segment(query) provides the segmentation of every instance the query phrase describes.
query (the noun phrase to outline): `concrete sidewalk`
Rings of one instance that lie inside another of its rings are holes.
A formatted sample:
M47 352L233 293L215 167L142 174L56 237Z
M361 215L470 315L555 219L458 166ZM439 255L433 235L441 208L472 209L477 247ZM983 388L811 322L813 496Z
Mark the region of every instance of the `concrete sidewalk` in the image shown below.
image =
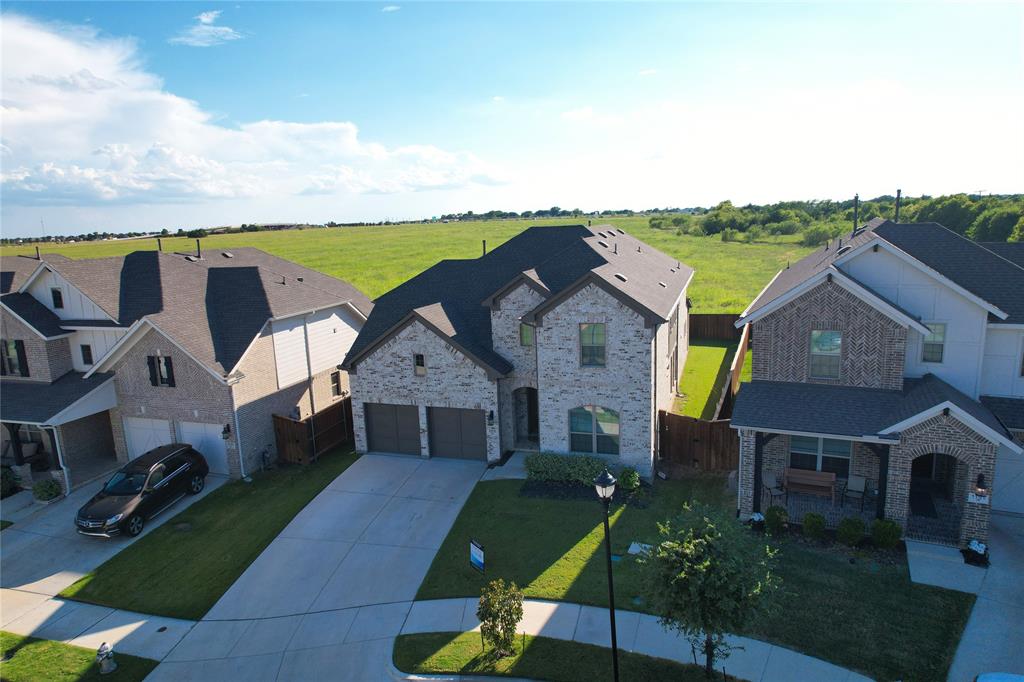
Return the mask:
M727 640L736 649L717 668L724 666L727 673L752 682L789 682L797 680L868 681L869 678L832 664L788 649L745 637L731 636ZM607 609L560 602L524 600L524 615L519 630L529 635L535 635L606 647L610 647L610 629ZM616 633L620 650L692 664L693 660L689 643L685 638L663 629L655 616L620 610L616 612ZM479 622L475 615L477 598L422 601L413 603L400 634L479 631Z

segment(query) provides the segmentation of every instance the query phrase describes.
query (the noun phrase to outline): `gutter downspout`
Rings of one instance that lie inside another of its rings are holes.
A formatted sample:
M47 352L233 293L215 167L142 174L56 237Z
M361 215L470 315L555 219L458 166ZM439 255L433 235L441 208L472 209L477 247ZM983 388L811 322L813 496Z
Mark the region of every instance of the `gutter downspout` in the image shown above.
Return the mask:
M46 427L50 429L58 458L58 462L63 472L65 483L65 495L70 494L71 490L70 472L64 461L63 452L61 445L61 439L56 426L52 427Z
M236 443L236 448L238 452L239 458L240 477L245 480L246 476L244 457L242 446L242 436L239 428L238 409L235 400L234 385L229 387L231 399L234 428Z
M308 321L309 313L303 317L304 342L308 377L307 382L310 398L310 406L311 410L310 421L310 428L312 448L311 459L317 461L316 431L313 417L316 413L314 390L313 375L311 361L311 354L309 342L308 325Z

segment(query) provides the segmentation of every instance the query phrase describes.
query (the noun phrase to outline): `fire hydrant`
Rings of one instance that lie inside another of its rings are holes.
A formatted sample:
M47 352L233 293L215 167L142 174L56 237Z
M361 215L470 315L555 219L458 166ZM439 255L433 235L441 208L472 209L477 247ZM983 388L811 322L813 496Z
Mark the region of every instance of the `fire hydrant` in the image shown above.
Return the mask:
M117 664L113 657L113 648L104 641L98 649L96 655L96 661L99 666L99 671L101 675L112 673L117 669Z

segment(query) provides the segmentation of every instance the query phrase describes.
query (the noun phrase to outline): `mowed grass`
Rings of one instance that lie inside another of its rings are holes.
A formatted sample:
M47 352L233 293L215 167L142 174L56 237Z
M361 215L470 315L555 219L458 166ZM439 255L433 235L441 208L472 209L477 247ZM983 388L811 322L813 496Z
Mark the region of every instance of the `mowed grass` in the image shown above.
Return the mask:
M678 391L684 396L676 398L673 411L678 414L708 420L713 418L719 396L729 376L729 370L738 346L738 341L730 341L706 339L691 339L683 371L679 382Z
M357 458L353 452L334 452L325 455L316 463L303 467L291 466L253 475L251 483L233 481L214 491L127 548L63 591L60 596L116 608L179 618L200 619L300 510Z
M609 648L550 638L529 636L516 638L514 655L498 659L482 647L479 632L462 633L431 633L399 636L395 642L393 658L396 667L401 671L418 674L451 674L503 676L564 682L597 682L612 679ZM618 653L621 680L672 680L680 682L707 681L702 668L624 651ZM722 679L717 673L714 679Z
M480 257L483 239L491 250L532 225L569 225L586 223L586 219L571 219L516 220L434 224L406 224L387 226L331 228L212 235L202 240L203 249L228 249L244 246L256 247L352 283L373 299L442 260ZM594 224L609 224L622 229L698 270L689 292L696 312L741 312L780 268L811 251L796 243L796 237L782 237L755 244L723 242L717 237L676 236L675 231L650 229L646 217L597 219ZM62 246L40 245L43 252L56 252L71 258L88 258L117 255L156 248L155 238L81 243ZM164 238L164 250L194 251L194 239ZM34 254L34 245L2 248L3 255Z
M867 553L853 557L844 552L811 546L792 538L777 543L780 550L777 571L783 586L772 598L773 609L740 633L769 641L883 680L944 680L974 600L972 595L911 583L906 562L880 563ZM477 597L486 582L500 577L520 584L527 597L606 606L607 594L601 508L597 501L540 499L519 496L520 480L478 483L438 553L416 598ZM650 506L644 509L612 505L612 552L624 556L631 541L658 542L657 523L670 518L691 498L733 510L736 499L724 492L724 478L706 475L677 481L656 481ZM629 555L613 563L617 608L645 612L643 568ZM468 565L469 538L477 539L485 547L486 575L480 574Z
M58 642L22 636L7 632L0 632L0 643L3 659L0 663L0 679L9 682L94 682L101 680L112 682L134 682L143 680L157 665L158 661L118 653L114 653L118 668L115 672L101 676L95 660L95 651Z

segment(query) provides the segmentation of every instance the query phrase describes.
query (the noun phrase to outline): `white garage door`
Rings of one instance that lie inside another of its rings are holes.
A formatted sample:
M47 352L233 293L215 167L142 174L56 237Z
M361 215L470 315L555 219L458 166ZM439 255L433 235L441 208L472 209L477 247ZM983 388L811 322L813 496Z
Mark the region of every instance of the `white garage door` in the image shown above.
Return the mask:
M228 475L229 471L226 452L226 444L222 436L223 425L191 422L179 422L179 441L190 444L206 459L211 473Z
M171 426L169 421L165 420L141 418L128 418L124 419L125 436L130 460L133 459L159 446L173 442Z
M993 485L992 502L993 510L1024 514L1024 455L1018 455L1011 452L1005 446L1001 446L997 453L995 473L995 479Z

